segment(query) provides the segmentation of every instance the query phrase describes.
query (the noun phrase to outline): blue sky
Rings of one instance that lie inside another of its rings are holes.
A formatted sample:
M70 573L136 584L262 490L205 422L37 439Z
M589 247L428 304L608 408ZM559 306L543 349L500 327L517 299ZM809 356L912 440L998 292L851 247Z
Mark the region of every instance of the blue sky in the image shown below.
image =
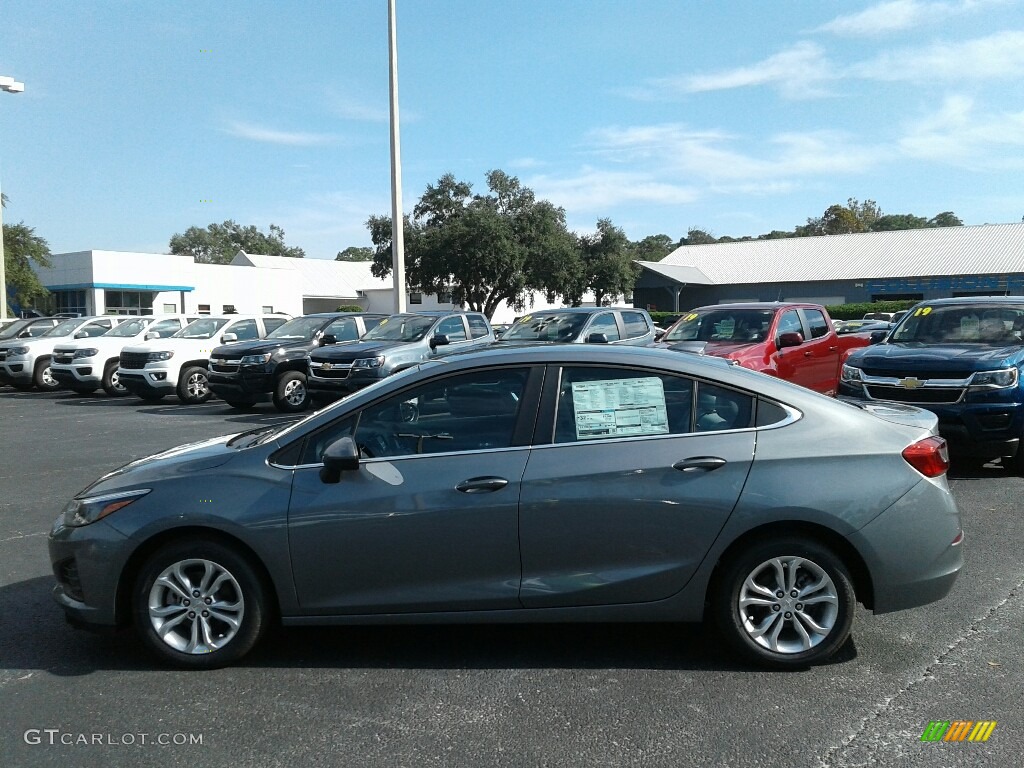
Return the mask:
M894 0L890 2L683 2L679 0L397 0L404 204L408 212L427 186L449 171L483 192L487 170L501 168L565 210L570 229L590 232L606 216L634 239L662 232L677 240L692 226L735 237L790 228L850 197L875 199L885 212L929 216L952 209L968 224L1020 222L1024 211L1024 13L1020 0ZM208 0L34 2L7 0L0 29L0 73L26 82L25 94L0 94L0 183L11 200L3 218L33 225L55 252L90 249L165 251L171 234L229 218L266 229L273 221L310 256L328 258L349 245L369 245L366 217L389 212L387 0L308 2Z

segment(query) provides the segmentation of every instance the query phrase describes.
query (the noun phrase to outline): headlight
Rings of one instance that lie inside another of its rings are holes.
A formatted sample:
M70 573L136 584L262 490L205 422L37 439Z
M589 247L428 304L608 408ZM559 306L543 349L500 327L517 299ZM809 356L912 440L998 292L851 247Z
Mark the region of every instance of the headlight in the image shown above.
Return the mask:
M171 359L174 355L173 351L162 351L158 352L152 352L148 353L146 358L147 362L152 362L165 361Z
M384 364L385 358L383 355L374 357L358 359L353 362L352 367L355 368L379 368Z
M248 355L241 357L240 364L244 366L253 365L259 365L268 363L272 357L272 353L263 353L265 354Z
M1009 368L994 371L976 372L972 377L970 387L998 388L1005 388L1015 386L1018 381L1018 372L1016 368Z
M844 364L841 370L841 380L845 382L862 382L862 370L856 367Z
M79 349L74 351L73 355L73 359L88 358L95 357L98 353L98 349L92 348L85 349Z
M8 357L27 355L29 352L29 347L25 346L21 346L17 347L13 347L8 349Z
M63 524L68 527L79 527L93 523L120 509L124 508L150 492L150 488L75 499L68 503L63 513Z

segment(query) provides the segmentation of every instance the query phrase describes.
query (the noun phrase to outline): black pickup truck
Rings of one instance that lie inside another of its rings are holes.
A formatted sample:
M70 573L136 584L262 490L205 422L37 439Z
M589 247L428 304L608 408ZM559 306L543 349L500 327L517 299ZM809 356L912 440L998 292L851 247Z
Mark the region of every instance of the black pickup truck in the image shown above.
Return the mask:
M309 405L309 398L306 384L308 372L307 361L310 352L321 346L355 341L367 331L377 326L388 315L365 313L318 313L295 318L282 325L263 339L216 347L209 358L208 388L233 408L248 409L258 402L271 400L279 411L289 413L302 411Z

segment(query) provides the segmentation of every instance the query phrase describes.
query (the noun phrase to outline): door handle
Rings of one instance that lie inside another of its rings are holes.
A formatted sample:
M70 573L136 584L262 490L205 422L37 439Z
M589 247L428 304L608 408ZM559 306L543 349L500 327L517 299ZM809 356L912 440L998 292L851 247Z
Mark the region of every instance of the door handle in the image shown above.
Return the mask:
M693 457L676 462L672 468L687 473L701 471L709 472L727 464L726 460L718 457Z
M813 352L809 351L805 351L803 354L804 358L809 358L813 356Z
M508 485L508 480L498 477L478 477L468 479L461 482L454 488L459 491L465 493L483 493L496 491L501 489Z
M834 352L838 351L838 347L836 346L831 346L828 348L830 352Z

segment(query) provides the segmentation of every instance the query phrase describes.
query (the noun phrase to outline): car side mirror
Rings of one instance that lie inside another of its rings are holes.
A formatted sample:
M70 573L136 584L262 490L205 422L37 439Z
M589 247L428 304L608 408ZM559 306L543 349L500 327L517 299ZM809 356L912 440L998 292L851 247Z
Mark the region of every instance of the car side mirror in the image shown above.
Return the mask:
M882 330L877 330L870 333L870 344L874 345L884 341L890 331Z
M586 343L591 344L605 344L609 343L606 334L602 333L590 333L586 338Z
M320 471L320 480L326 484L335 484L339 482L343 471L358 470L360 457L358 448L352 437L345 436L326 446L322 456L323 466Z
M431 349L435 349L436 347L441 346L449 345L450 341L447 335L441 334L437 334L430 338L429 344Z
M88 333L84 330L80 330L74 334L73 338L78 339L84 338L88 337Z
M321 337L320 342L320 346L333 345L337 343L337 337L332 334L326 334Z
M238 341L238 336L234 333L229 332L222 335L221 339L221 343L226 344L236 342Z
M656 333L655 331L654 341L656 342L660 342L663 337L664 337L666 332L664 331L657 331Z
M794 347L802 345L804 341L803 335L798 332L786 332L779 335L777 345L779 349L790 347Z
M144 337L144 341L148 341L153 339L157 339L161 338L161 333L154 331L152 332L147 332Z

